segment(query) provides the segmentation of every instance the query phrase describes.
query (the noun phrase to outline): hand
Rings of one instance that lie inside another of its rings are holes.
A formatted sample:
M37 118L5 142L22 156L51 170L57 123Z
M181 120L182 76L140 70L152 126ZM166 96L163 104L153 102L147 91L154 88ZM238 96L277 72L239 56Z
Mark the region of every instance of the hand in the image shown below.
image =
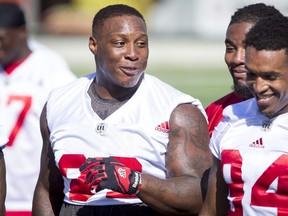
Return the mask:
M88 158L85 163L81 165L80 170L81 174L80 178L84 178L86 184L89 184L92 189L98 192L104 189L110 189L117 192L124 194L136 194L139 192L141 185L141 174L127 167L114 158Z

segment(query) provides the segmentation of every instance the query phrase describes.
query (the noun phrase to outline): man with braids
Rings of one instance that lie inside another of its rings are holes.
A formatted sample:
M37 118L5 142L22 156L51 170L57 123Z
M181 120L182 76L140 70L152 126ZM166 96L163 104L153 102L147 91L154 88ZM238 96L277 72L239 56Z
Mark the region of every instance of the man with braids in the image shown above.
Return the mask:
M198 100L177 90L153 76L145 73L148 57L148 38L146 25L143 16L136 10L129 6L120 4L105 7L96 14L93 21L92 35L89 39L89 48L95 58L96 72L81 78L71 84L52 91L43 110L40 123L43 140L43 147L41 159L41 169L34 195L33 210L33 215L70 215L100 216L119 215L127 216L156 215L192 215L198 213L203 201L201 187L201 178L203 174L211 165L212 159L208 144L209 140L208 128L204 109Z
M247 72L246 82L254 97L254 98L226 107L223 112L224 118L214 130L210 143L210 147L214 156L209 178L208 191L200 215L208 216L219 215L241 215L245 216L256 215L288 215L288 207L287 203L288 197L287 183L288 175L288 147L287 143L288 137L288 24L288 18L283 16L275 16L260 20L247 34L245 41L246 46L245 65Z
M207 114L209 123L209 133L210 138L214 129L222 119L223 117L222 113L224 108L229 105L243 101L252 97L252 95L247 88L245 80L246 78L246 70L244 66L245 50L244 46L245 46L244 42L246 33L260 20L264 18L276 15L282 15L274 6L268 6L262 3L257 3L255 4L251 4L237 10L232 16L226 32L225 47L226 45L225 56L225 61L233 80L233 87L234 91L226 95L210 104L205 110Z

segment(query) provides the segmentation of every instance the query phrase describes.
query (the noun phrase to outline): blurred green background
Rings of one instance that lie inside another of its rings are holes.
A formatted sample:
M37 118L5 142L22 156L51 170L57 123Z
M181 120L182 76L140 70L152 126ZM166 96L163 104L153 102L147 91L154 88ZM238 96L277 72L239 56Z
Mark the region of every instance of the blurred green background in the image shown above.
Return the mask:
M186 60L183 62L167 60L165 62L165 56L162 57L162 61L158 60L151 60L151 62L148 61L148 66L146 70L146 73L153 75L168 83L174 87L194 97L199 99L205 107L215 100L227 93L231 91L232 79L231 81L230 75L227 68L222 59L217 62L209 60L209 54L206 60L207 62L200 61L196 61L190 62ZM86 75L93 72L95 67L93 58L91 53L91 58L89 64L87 61L86 65L82 65L80 60L77 64L77 61L70 61L71 68L75 72L78 77Z
M163 80L182 91L189 94L195 98L198 98L202 103L205 108L208 105L213 101L217 99L230 91L231 85L230 77L227 71L221 67L216 65L215 66L195 65L180 65L174 64L170 65L169 64L165 65L154 65L150 67L149 73L154 75Z
M205 107L213 101L231 91L232 80L224 61L224 51L225 49L224 42L218 41L197 40L191 37L159 37L151 36L149 39L149 58L146 73L154 75L164 81L176 88L200 100ZM53 36L39 36L35 38L63 56L67 61L72 70L78 77L95 72L95 65L93 56L88 47L88 41L89 35L79 36Z
M20 4L26 11L30 29L33 36L62 55L68 62L70 67L79 77L95 71L94 59L88 48L88 40L91 29L92 20L96 12L101 8L110 4L121 3L130 5L138 9L143 15L148 25L150 54L147 73L154 75L178 89L200 100L205 107L215 100L231 91L231 79L223 58L225 48L224 43L225 33L232 14L238 9L245 5L258 2L254 0L244 0L220 1L209 0L205 1L199 0L183 0L179 1L171 0L9 0ZM274 5L284 14L288 14L288 5L286 1L280 0L265 0L265 3Z
M20 3L26 11L31 31L36 37L40 37L44 43L64 56L75 73L80 76L93 72L95 67L93 58L87 47L88 39L91 29L92 20L96 12L101 8L110 4L115 4L119 3L131 5L142 13L146 21L151 38L150 49L150 57L147 72L156 76L177 88L201 100L204 106L231 91L231 79L223 60L224 50L224 39L227 27L232 14L239 8L260 1L254 0L233 0L229 1L201 0L183 0L179 1L171 0L9 0ZM281 0L265 0L264 3L273 5L284 14L288 16L288 2Z
M95 12L104 6L117 3L124 3L135 7L142 12L147 22L149 37L150 56L146 73L152 74L180 90L200 100L205 107L215 100L231 91L231 79L223 59L225 46L224 41L225 33L230 17L237 7L241 7L249 2L239 1L230 1L226 4L217 1L185 0L178 1L170 0L69 0L33 0L33 5L27 0L22 1L18 0L13 1L17 1L27 9L31 32L35 38L60 54L66 59L70 67L78 77L95 72L95 66L93 57L88 48L88 40L91 30L91 24Z

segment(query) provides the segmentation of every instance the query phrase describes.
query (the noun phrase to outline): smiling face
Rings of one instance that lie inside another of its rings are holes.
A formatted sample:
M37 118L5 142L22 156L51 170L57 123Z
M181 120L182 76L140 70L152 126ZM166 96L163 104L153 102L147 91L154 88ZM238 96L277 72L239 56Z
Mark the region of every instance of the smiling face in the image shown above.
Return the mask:
M131 15L123 15L125 16L120 16L109 18L105 21L101 29L98 30L97 36L90 38L89 46L91 51L95 56L97 75L96 84L112 92L116 89L122 91L128 88L132 88L139 84L147 64L149 50L148 49L148 37L145 22L139 17Z
M258 51L252 47L247 47L246 52L246 67L249 71L247 75L247 83L252 92L256 98L259 109L260 112L270 118L274 117L280 114L288 112L288 58L287 54L284 49L275 51L271 51L263 50Z
M226 48L225 53L225 61L227 65L233 80L233 87L236 93L241 96L245 98L251 97L251 94L247 88L246 82L246 78L245 59L245 46L244 42L246 33L250 30L253 24L246 22L236 23L230 25L227 30L226 35L225 44Z

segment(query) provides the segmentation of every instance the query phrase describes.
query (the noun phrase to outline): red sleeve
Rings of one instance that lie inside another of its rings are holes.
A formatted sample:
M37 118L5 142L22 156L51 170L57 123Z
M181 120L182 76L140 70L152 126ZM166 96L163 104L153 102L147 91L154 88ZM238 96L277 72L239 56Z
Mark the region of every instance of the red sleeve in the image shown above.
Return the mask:
M218 105L214 103L216 102L212 102L205 110L208 118L209 125L208 123L209 134L211 138L212 133L214 130L214 129L223 118L223 107Z
M241 98L233 92L232 92L228 94L214 102L212 102L205 110L208 118L209 126L208 124L209 134L211 138L212 133L214 130L214 129L219 123L223 118L223 109L229 105L237 103L243 101L243 99Z

